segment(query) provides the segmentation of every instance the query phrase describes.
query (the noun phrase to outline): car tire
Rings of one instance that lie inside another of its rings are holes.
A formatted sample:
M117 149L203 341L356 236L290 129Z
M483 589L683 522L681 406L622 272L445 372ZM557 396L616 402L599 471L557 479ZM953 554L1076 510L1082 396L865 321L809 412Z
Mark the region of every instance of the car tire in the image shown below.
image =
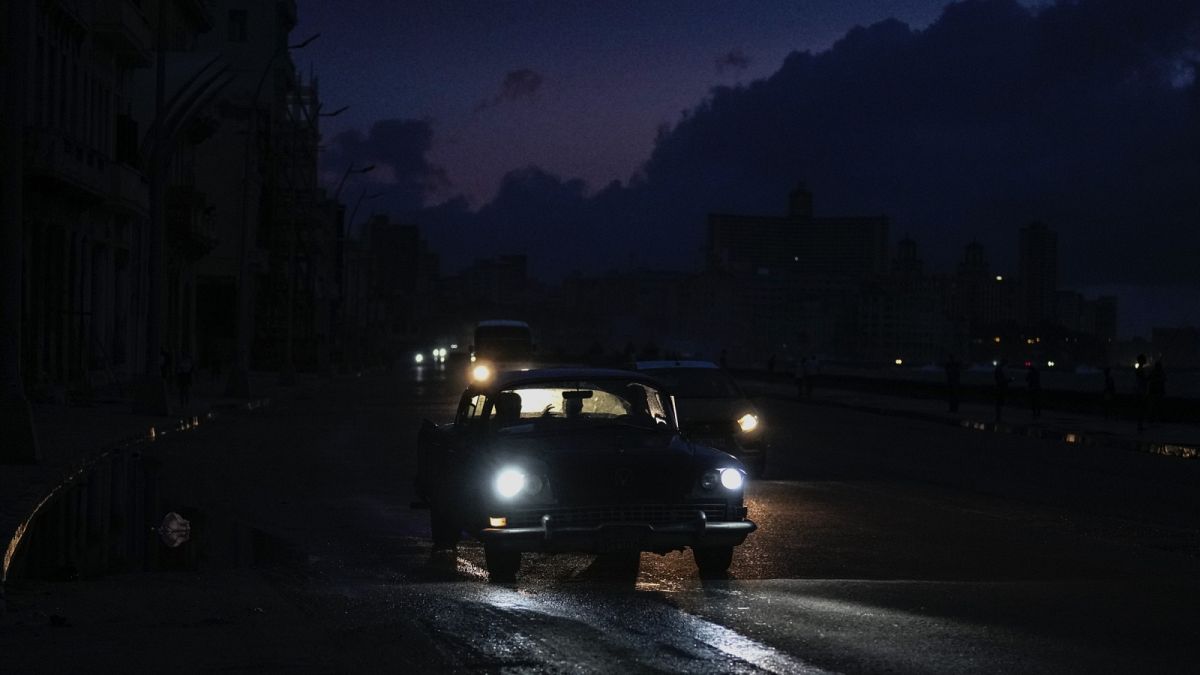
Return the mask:
M725 576L732 562L733 546L715 546L693 548L693 555L699 571L701 578L720 578Z
M446 509L431 506L430 514L431 536L434 549L452 549L456 547L460 537L460 530L459 525L453 514Z
M485 545L484 550L486 566L490 581L494 583L506 583L515 581L521 562L521 552L499 550L495 547Z

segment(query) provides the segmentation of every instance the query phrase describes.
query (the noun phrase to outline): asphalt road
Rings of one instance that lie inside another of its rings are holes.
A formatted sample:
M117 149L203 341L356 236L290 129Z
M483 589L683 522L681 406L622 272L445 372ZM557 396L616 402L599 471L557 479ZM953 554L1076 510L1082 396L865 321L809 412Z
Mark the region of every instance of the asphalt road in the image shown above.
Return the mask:
M465 541L455 553L430 551L426 512L409 509L416 431L422 418L448 419L457 395L451 386L402 374L329 382L316 393L156 444L165 506L191 518L195 535L182 553L165 556L162 570L63 582L19 582L9 589L10 613L0 617L0 672L198 671L391 672L409 669L558 672L1192 672L1200 652L1200 462L1063 445L781 400L759 401L775 439L767 479L748 486L750 515L761 527L736 553L729 580L700 581L689 553L642 554L636 579L623 561L585 556L527 556L516 585L488 584L479 545Z

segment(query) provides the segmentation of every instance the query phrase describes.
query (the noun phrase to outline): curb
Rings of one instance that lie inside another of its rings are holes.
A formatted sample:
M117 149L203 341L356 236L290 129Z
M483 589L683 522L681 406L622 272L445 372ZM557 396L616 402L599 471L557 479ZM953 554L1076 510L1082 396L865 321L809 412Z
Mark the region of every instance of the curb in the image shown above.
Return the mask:
M0 615L7 611L5 588L8 580L8 573L24 538L31 534L34 521L46 509L54 504L73 487L86 479L92 469L122 453L131 451L166 437L194 430L204 424L213 422L222 415L239 411L252 412L273 403L271 397L262 397L239 403L223 403L211 405L206 413L185 418L180 418L149 426L146 432L128 436L106 444L93 451L83 453L67 464L56 484L45 494L34 502L32 508L19 522L12 533L0 533L0 541L8 537L0 564Z

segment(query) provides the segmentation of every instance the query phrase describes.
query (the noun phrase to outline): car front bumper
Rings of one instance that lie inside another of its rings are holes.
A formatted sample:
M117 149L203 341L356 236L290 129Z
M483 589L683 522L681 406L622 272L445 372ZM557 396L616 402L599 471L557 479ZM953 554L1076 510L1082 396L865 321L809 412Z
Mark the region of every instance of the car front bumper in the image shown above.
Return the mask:
M485 545L504 551L539 552L575 552L598 553L629 551L664 552L688 548L740 545L757 527L752 521L708 521L702 518L692 522L672 523L606 523L584 526L573 525L556 527L551 518L546 516L539 527L497 528L485 528L476 534Z

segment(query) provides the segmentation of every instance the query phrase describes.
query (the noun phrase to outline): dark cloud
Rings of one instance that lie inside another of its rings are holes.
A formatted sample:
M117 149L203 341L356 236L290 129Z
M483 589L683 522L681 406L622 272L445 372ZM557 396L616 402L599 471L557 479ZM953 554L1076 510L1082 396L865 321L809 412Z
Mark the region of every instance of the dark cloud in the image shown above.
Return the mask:
M448 184L444 171L429 162L426 156L432 146L433 131L429 120L386 119L377 121L365 136L358 130L345 131L334 137L323 153L321 160L323 180L331 189L335 189L349 167L362 168L372 164L376 167L368 174L352 174L343 190L343 201L350 201L354 189L360 189L370 183L372 191L384 192L383 204L397 211L412 211L422 207L428 194Z
M523 99L534 99L543 82L543 76L532 70L524 68L508 72L501 84L499 91L493 96L480 102L475 108L476 112L507 102Z
M948 269L971 239L984 241L994 265L1014 269L1017 227L1037 218L1059 231L1061 276L1066 284L1117 282L1197 284L1200 248L1200 91L1195 76L1200 6L1192 0L1133 3L1122 0L1077 0L1032 10L1013 0L971 0L948 6L937 22L919 31L893 19L851 30L827 52L794 52L771 77L744 86L723 87L658 135L652 156L628 185L615 184L589 197L582 184L530 168L509 175L495 200L473 212L460 201L427 210L421 217L450 267L482 254L527 250L543 275L602 270L636 256L642 264L679 268L698 266L707 212L782 213L788 191L801 179L813 189L819 215L889 214L894 235L911 234L935 268Z
M739 71L744 70L749 67L751 60L740 47L731 50L717 57L715 62L718 72L723 72L728 68Z

